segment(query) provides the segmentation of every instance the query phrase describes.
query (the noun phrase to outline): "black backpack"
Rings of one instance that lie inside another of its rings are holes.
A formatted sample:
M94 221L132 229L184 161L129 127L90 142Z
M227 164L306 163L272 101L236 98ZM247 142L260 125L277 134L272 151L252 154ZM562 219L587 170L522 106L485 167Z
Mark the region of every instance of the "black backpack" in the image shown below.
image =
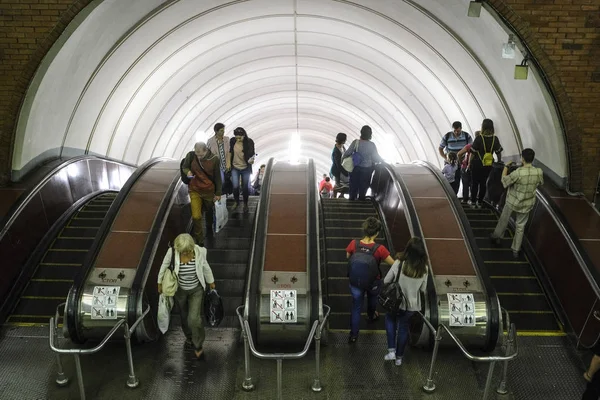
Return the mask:
M183 170L183 165L185 161L185 158L181 160L180 165L180 170L181 180L184 184L188 185L190 183L190 179Z
M399 268L395 280L390 283L385 285L381 292L378 296L378 301L381 306L389 312L396 313L399 311L406 309L407 305L406 297L405 296L400 285L399 280L401 273L403 264L399 266ZM401 308L403 304L404 302L404 308Z
M356 240L355 251L349 259L348 266L348 275L351 285L364 290L371 288L377 277L381 275L378 262L374 255L380 245L375 243L372 247L368 247L360 243L360 240Z

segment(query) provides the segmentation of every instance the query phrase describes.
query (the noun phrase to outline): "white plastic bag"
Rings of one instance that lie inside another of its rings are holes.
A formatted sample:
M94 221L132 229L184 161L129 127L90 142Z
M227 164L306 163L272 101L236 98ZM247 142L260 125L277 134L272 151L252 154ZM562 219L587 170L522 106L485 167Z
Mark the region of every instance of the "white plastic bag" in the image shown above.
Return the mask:
M226 199L223 195L219 201L215 201L214 206L214 212L213 229L214 233L218 233L226 224L228 221L228 211L226 205Z
M161 332L165 334L168 330L170 322L170 315L173 305L173 297L169 296L165 296L164 294L160 294L158 305L157 320L158 326Z

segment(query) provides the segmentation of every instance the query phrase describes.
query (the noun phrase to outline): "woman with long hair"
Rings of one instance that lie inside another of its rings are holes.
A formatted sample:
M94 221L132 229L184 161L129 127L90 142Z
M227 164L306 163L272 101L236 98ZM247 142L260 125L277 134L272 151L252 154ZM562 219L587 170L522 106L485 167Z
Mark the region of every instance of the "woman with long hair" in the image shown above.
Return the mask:
M249 191L249 183L252 172L252 167L255 157L255 148L253 140L249 138L244 128L238 126L234 131L234 137L230 139L230 148L231 166L233 189L233 195L235 202L232 208L233 211L238 208L240 202L239 197L240 175L242 178L242 193L244 205L243 212L245 213L249 211L248 205Z
M481 135L476 137L471 148L472 155L471 162L472 179L471 188L471 208L481 208L486 192L486 185L487 179L492 169L493 159L494 152L497 157L497 162L501 161L501 153L503 149L498 139L495 135L494 122L490 119L484 119L481 128Z
M425 293L428 273L428 256L423 241L417 237L413 237L408 242L403 253L397 253L395 261L384 279L384 285L393 282L400 273L398 281L404 295L404 298L397 313L388 312L385 319L388 347L388 353L384 356L385 361L395 360L395 365L400 367L409 337L409 321L414 312L421 310L421 299L420 292Z

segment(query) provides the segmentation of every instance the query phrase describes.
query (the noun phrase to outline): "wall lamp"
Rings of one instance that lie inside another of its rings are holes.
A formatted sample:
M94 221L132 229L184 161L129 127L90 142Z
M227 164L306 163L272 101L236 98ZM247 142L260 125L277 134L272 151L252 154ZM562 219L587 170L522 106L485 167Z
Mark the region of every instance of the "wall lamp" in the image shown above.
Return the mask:
M502 58L507 59L514 59L516 56L516 45L513 34L509 34L508 42L503 44L502 51Z
M470 1L468 9L468 17L480 17L482 5L482 0L476 0L474 1Z
M520 65L516 65L515 68L514 79L519 80L526 80L528 76L528 64L527 66L528 57L526 54L523 60Z

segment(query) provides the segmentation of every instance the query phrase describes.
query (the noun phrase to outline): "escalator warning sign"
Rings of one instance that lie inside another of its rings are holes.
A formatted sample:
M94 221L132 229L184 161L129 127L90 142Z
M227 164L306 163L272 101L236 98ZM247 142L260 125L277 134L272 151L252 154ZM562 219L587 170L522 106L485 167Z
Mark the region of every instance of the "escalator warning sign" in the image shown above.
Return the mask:
M118 286L94 286L93 292L91 310L91 319L117 319L117 303L120 287Z
M270 290L270 323L297 323L297 307L296 290Z
M451 326L476 326L475 309L475 301L472 293L448 293L449 321Z

